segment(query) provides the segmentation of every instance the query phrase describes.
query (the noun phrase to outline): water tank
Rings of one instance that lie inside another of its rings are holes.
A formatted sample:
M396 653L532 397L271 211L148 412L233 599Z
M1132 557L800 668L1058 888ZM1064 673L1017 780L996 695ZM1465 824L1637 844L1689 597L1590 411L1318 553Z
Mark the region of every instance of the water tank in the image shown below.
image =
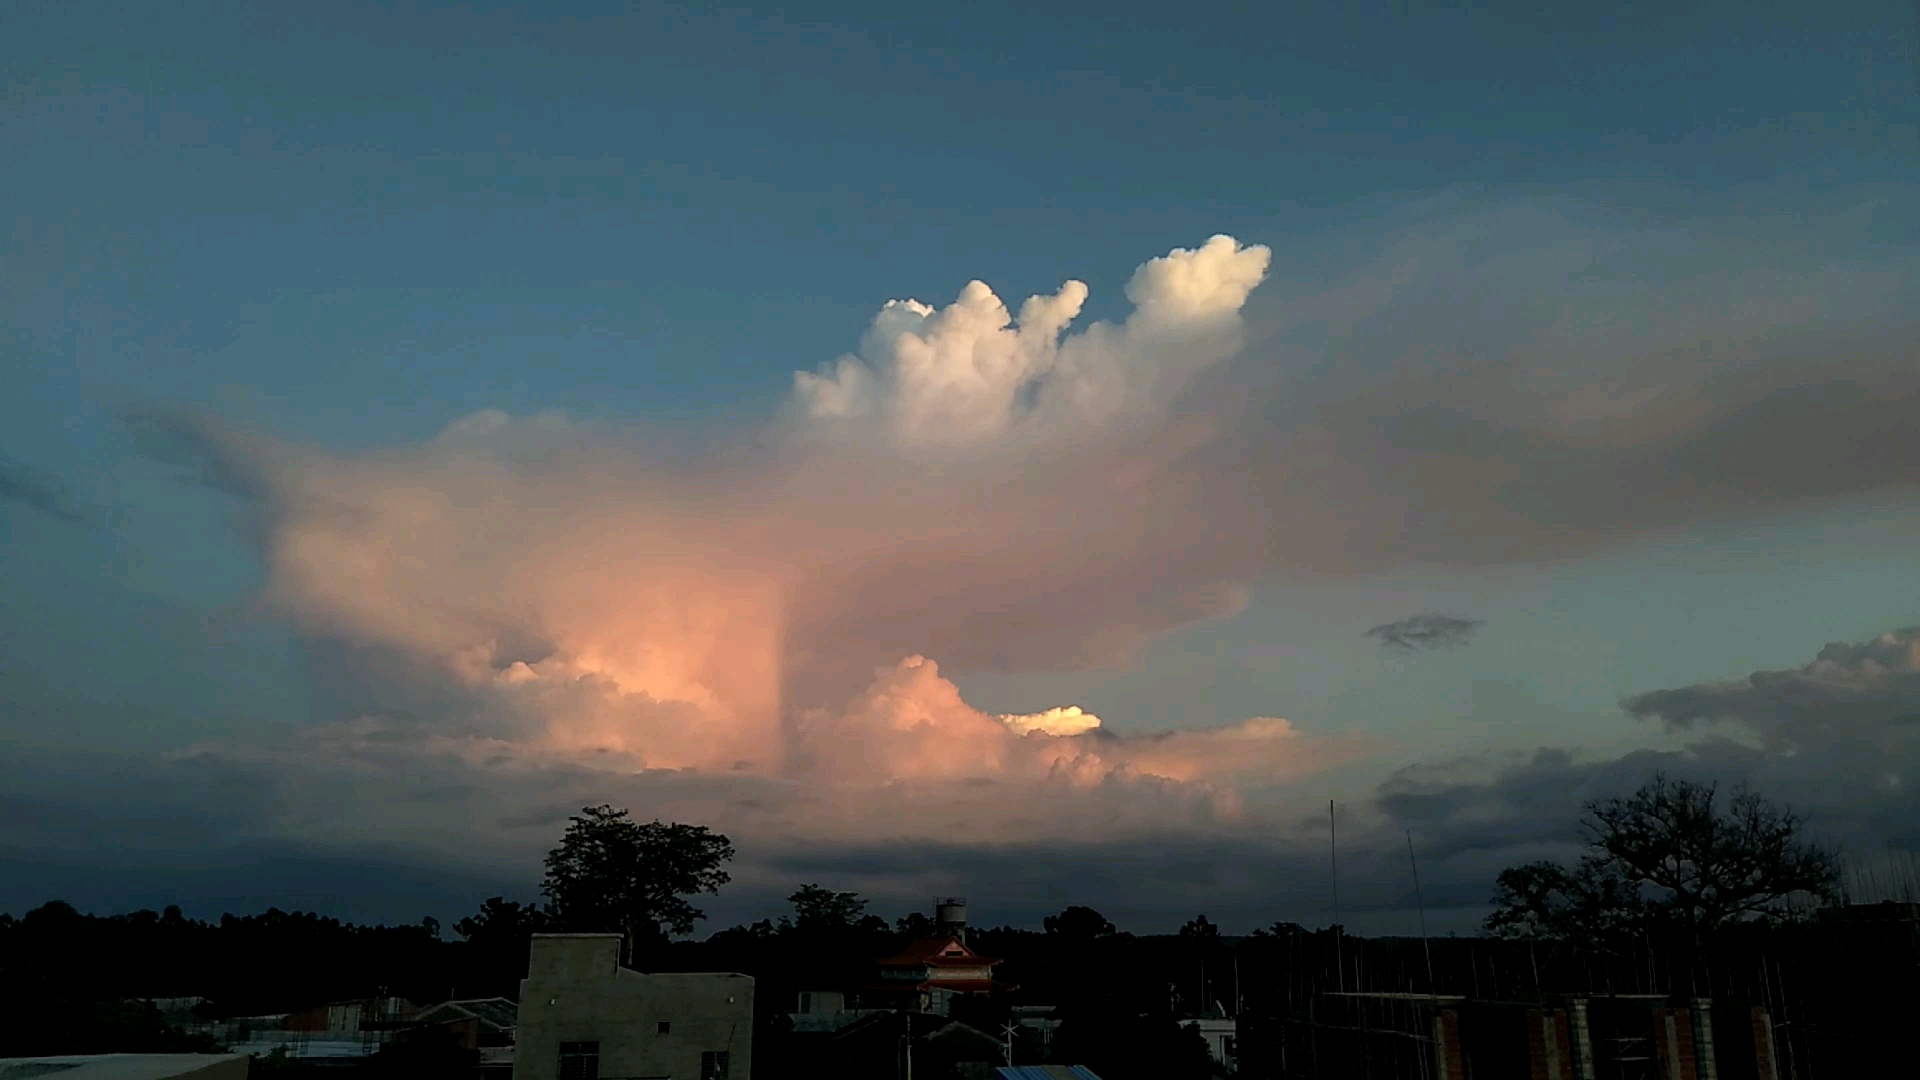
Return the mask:
M948 897L935 899L935 923L940 931L964 938L967 923L966 914L966 902L964 898Z

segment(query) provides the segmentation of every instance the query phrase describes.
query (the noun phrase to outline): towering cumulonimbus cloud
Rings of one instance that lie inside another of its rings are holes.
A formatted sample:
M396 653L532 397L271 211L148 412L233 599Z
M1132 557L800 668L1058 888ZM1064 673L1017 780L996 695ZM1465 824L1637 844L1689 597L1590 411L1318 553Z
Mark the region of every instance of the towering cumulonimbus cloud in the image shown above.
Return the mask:
M796 373L794 390L809 434L846 438L873 435L899 448L979 448L1009 443L1018 448L1081 437L1091 428L1148 417L1197 371L1230 357L1240 344L1239 311L1266 273L1271 253L1262 246L1243 247L1230 237L1217 235L1197 250L1177 249L1140 267L1125 288L1135 310L1121 326L1099 323L1062 338L1089 295L1085 283L1069 280L1052 296L1032 296L1024 303L1017 319L983 281L971 281L951 306L938 310L913 300L889 302L875 320L858 352L817 373Z
M899 782L1020 782L1078 791L1141 778L1205 788L1259 772L1277 776L1313 752L1285 720L1261 719L1223 730L1122 739L1075 706L996 716L969 706L936 660L974 667L1067 667L1114 660L1153 632L1235 607L1259 561L1252 525L1231 476L1193 474L1184 458L1214 435L1169 409L1185 385L1239 348L1239 311L1265 272L1269 252L1224 237L1147 262L1126 286L1134 311L1122 322L1069 330L1088 294L1078 281L1024 303L1017 320L984 283L972 282L944 309L904 300L883 307L856 355L797 380L772 451L669 465L617 429L549 416L470 415L424 446L348 457L243 437L200 423L173 426L224 486L258 501L270 603L305 630L376 663L395 695L434 702L430 725L519 753L589 755L622 769L663 769L775 778L847 790ZM1224 790L1205 796L1210 813L1228 813L1235 799ZM375 688L368 712L395 711Z

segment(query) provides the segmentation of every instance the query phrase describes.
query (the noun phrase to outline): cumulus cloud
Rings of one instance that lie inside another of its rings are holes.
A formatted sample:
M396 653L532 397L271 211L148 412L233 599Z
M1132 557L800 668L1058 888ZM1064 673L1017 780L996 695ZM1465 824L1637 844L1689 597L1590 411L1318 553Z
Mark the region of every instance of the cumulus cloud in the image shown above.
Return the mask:
M1016 318L984 282L971 281L952 304L939 310L914 300L890 301L875 320L858 352L816 372L795 374L795 397L814 431L839 438L872 433L893 444L917 448L985 445L1010 441L1021 447L1069 438L1162 406L1195 372L1230 357L1240 346L1238 313L1266 274L1271 252L1221 234L1195 250L1177 249L1138 268L1125 290L1135 310L1120 326L1100 322L1062 338L1089 296L1086 284L1069 280L1054 295L1028 297Z
M1363 636L1375 639L1383 646L1406 652L1428 649L1450 649L1467 644L1475 632L1483 625L1482 621L1431 613L1412 616L1370 628Z

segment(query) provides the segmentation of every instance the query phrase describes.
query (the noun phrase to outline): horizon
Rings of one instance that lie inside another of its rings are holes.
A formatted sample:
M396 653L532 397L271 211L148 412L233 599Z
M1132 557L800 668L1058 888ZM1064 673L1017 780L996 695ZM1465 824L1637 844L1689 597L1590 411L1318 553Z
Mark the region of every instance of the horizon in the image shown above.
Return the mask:
M1920 618L1913 560L1920 439L1920 16L1912 4L1867 0L1818 12L1778 3L1538 12L1518 5L1120 9L1080 17L990 4L927 14L865 4L710 10L665 4L252 6L69 4L26 13L0 49L8 238L0 248L0 642L0 912L65 897L82 911L308 905L323 913L453 921L489 896L536 896L540 855L578 807L602 802L727 833L740 852L705 928L745 923L809 880L897 911L951 893L1012 926L1079 904L1133 928L1329 923L1327 803L1339 804L1340 919L1368 936L1413 928L1409 833L1433 935L1477 932L1502 868L1577 851L1581 806L1665 774L1753 788L1808 815L1810 833L1867 864L1920 851Z

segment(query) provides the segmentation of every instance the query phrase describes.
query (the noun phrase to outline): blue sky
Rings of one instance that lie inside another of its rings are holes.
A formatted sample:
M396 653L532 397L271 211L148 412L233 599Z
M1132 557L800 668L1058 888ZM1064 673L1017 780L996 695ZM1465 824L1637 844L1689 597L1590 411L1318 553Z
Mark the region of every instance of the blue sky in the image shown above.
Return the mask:
M1334 447L1358 446L1337 416L1380 417L1447 400L1446 349L1508 362L1553 386L1541 342L1574 326L1565 380L1638 386L1695 337L1705 398L1728 403L1738 379L1786 387L1854 369L1868 384L1909 360L1920 159L1920 33L1911 4L1461 5L1111 7L1053 14L988 3L924 15L894 4L723 11L651 5L255 5L238 15L190 5L56 4L13 18L0 53L0 200L10 237L0 249L0 463L23 496L0 501L0 736L36 753L166 754L214 737L255 742L344 719L351 694L315 656L339 642L259 602L268 578L248 508L143 453L122 420L129 410L185 407L228 427L337 455L407 451L480 409L613 425L689 459L750 442L790 399L794 376L849 352L887 299L948 303L975 276L1011 301L1079 278L1091 287L1082 321L1125 318L1127 275L1144 260L1221 232L1272 249L1268 281L1245 302L1247 394L1277 431L1325 421ZM1390 745L1357 771L1296 785L1360 802L1388 767L1529 746L1670 746L1672 736L1617 709L1632 694L1804 664L1821 646L1915 623L1907 479L1802 485L1783 464L1767 483L1808 496L1789 506L1665 511L1549 557L1466 567L1446 558L1327 574L1324 565L1268 565L1237 615L1164 628L1128 663L1013 672L948 664L967 699L991 714L1079 702L1120 733L1215 727L1275 714L1314 734L1370 733ZM1358 635L1365 627L1431 608L1487 621L1471 647L1395 660ZM1331 306L1404 264L1426 268L1345 324ZM15 858L96 858L21 827L0 843ZM457 863L473 838L451 827L417 843ZM18 823L46 812L41 794L0 789ZM68 790L138 785L103 765ZM1597 244L1574 271L1554 261L1566 245ZM1615 335L1641 330L1659 340L1627 356Z

